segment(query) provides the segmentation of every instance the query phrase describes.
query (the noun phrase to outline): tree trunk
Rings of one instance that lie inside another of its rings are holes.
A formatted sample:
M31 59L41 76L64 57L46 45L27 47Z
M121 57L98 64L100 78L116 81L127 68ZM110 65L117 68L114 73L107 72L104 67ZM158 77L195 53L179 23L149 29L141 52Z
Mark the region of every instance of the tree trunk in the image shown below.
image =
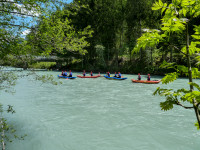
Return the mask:
M153 56L153 51L151 47L151 68L153 65L153 57L152 54Z
M171 47L170 56L170 62L173 62L173 49Z
M189 82L192 82L192 72L190 59L189 48L189 36L188 29L188 25L187 23L187 28L186 33L187 31L186 35L187 34L186 38L188 39L186 39L187 43L186 47L187 55L187 60L188 70L189 78ZM193 106L196 116L199 127L200 127L200 113L198 108L198 104L196 100L197 99L193 99ZM193 85L190 85L190 91L192 92L194 89Z

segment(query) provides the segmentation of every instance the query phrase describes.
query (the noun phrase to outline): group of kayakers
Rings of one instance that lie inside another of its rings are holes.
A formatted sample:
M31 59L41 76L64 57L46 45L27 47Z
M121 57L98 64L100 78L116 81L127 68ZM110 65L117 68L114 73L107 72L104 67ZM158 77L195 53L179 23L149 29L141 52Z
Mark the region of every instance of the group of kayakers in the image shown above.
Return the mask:
M139 72L138 75L138 80L141 80L141 76ZM147 79L147 81L150 81L150 74L148 74Z
M64 76L66 76L71 77L72 77L72 73L70 69L69 73L69 76L68 75L68 73L66 71L62 71L61 75ZM83 76L86 76L86 73L84 69L83 72ZM93 72L91 70L90 75L93 76Z
M66 71L62 71L61 75L64 76L72 77L72 73L70 69L69 74L68 76L68 73ZM112 77L121 78L122 77L120 72L118 72L118 75L115 71L115 75ZM147 81L150 81L151 77L150 79L150 74L148 74L147 79ZM138 75L138 80L141 80L141 76L139 72ZM84 69L83 72L83 76L86 76L86 73ZM107 76L110 77L110 72L107 72ZM90 75L93 76L93 72L91 70Z
M118 72L118 75L115 71L115 75L112 77L121 78L122 77L120 72ZM110 77L110 72L107 72L107 76Z
M72 77L72 73L70 69L69 74L68 76L68 73L65 71L66 72L62 71L61 75L64 76Z
M86 73L84 69L83 72L83 76L86 76ZM93 72L91 70L90 75L93 76Z

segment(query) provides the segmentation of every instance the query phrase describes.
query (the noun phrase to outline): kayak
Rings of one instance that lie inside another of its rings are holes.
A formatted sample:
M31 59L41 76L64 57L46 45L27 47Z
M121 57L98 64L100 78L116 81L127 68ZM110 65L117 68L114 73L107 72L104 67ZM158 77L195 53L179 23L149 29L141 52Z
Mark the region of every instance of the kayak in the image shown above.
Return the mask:
M131 78L132 82L136 83L140 83L151 84L157 84L162 80L153 80L149 81L145 80L138 80L132 79Z
M77 77L82 78L95 78L100 77L100 75L92 76L85 76L77 75Z
M105 75L103 76L107 79L120 80L124 80L128 78L121 78L113 77L109 77Z
M77 77L70 77L66 76L58 75L59 78L63 78L70 79L75 79Z

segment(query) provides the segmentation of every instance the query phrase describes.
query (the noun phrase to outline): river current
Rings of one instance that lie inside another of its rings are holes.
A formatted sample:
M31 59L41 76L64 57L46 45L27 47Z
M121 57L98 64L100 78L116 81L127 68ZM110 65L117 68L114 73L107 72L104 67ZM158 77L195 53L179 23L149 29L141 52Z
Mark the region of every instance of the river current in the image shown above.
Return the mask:
M170 84L166 85L158 84L152 85L136 83L132 83L131 79L136 79L138 75L132 75L122 74L127 80L122 81L108 80L103 77L92 79L87 79L77 78L73 80L62 79L58 79L57 76L61 72L45 71L41 71L37 74L50 74L54 76L56 81L61 81L64 83L59 85L54 85L47 83L42 84L40 81L34 81L30 76L19 79L16 86L14 87L16 91L14 95L7 93L1 92L0 102L5 106L13 105L16 112L14 115L6 114L9 123L13 124L17 130L18 135L28 134L24 140L15 140L11 143L7 143L7 149L12 150L197 150L200 146L200 133L193 124L196 122L194 111L175 106L173 110L163 112L158 104L162 101L164 101L164 97L156 96L152 95L157 87L173 88L176 89L184 87L188 89L187 78L181 78ZM161 76L152 76L152 79L161 79ZM142 79L146 79L146 75L142 75ZM74 76L82 73L73 73Z

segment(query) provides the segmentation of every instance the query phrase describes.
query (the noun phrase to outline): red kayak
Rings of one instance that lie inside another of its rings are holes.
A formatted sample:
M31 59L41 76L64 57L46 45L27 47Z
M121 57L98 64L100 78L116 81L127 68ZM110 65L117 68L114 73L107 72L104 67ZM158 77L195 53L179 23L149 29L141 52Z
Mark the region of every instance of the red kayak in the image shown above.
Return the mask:
M138 80L132 79L131 78L132 82L136 83L140 83L151 84L157 84L162 80L153 80L149 81L145 80Z
M77 77L82 78L95 78L100 77L100 75L92 76L85 76L77 75Z

